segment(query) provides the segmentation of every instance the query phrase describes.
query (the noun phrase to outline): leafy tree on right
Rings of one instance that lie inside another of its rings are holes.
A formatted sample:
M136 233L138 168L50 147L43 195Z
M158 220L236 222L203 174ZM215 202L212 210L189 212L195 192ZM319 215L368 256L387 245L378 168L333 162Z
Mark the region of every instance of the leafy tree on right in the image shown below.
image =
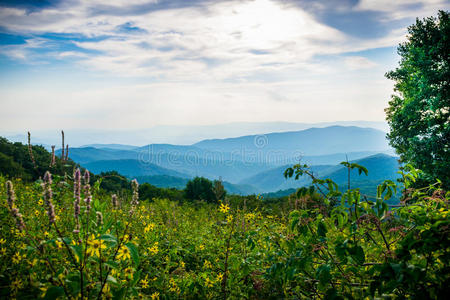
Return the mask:
M391 144L400 156L402 161L407 161L425 172L426 180L431 181L436 178L441 180L445 189L450 188L450 109L449 85L450 75L449 53L450 45L450 30L449 13L445 11L439 11L438 16L419 20L408 28L407 41L399 45L398 53L401 57L398 68L387 73L386 77L395 81L394 89L396 93L392 97L389 103L389 107L385 109L390 129L388 136Z

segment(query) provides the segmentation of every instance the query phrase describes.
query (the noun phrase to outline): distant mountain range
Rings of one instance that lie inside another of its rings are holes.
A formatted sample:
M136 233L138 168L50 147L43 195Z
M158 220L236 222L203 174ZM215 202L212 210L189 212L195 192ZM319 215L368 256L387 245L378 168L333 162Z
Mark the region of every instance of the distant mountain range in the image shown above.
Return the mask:
M335 122L307 123L283 122L240 122L212 125L187 126L161 125L146 129L115 130L113 129L65 129L66 139L70 146L75 147L81 147L86 145L101 144L145 145L151 143L165 143L189 145L206 139L235 137L249 135L262 134L270 132L276 132L297 131L315 127L322 128L336 125L345 126L351 126L375 128L384 132L388 132L388 127L386 122L367 121L337 121ZM55 145L59 147L60 143L60 130L35 130L31 131L32 143L46 146ZM27 143L27 138L26 132L1 131L0 135L5 137L14 142L18 142Z
M140 147L120 144L92 144L76 148L70 148L69 153L70 158L95 173L115 170L131 179L136 177L143 182L148 182L160 187L172 187L183 188L188 180L196 176L202 176L213 180L222 178L226 189L231 193L244 194L271 192L293 188L309 184L309 179L301 178L297 181L284 179L283 172L287 167L299 162L310 164L311 169L320 176L330 177L341 185L342 178L347 179L345 171L339 163L346 160L357 161L369 168L369 177L363 179L370 182L395 176L398 167L394 157L385 154L393 154L386 141L384 132L376 129L351 126L332 126L323 128L310 128L298 131L278 132L259 135L251 135L234 138L204 140L192 145L152 144ZM352 177L352 181L362 179Z

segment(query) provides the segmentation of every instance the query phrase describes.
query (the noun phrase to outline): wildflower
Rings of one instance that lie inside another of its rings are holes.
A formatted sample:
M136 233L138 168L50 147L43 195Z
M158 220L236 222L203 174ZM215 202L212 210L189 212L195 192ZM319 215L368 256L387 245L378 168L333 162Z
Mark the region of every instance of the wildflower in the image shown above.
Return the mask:
M51 158L50 166L48 167L53 167L55 164L55 145L52 145L51 148L52 149Z
M134 278L133 277L133 268L129 267L128 267L124 269L123 273L125 276L126 277L130 279Z
M155 228L155 224L153 223L151 223L147 225L144 229L144 233L148 233L147 232L154 229Z
M137 206L139 203L139 195L138 193L139 185L136 179L133 179L131 184L132 184L133 193L132 200L131 202L132 206Z
M16 278L11 284L11 289L14 291L16 291L23 287L23 285L22 281L18 278Z
M41 206L44 204L44 201L41 199L38 200L38 205Z
M6 240L3 238L1 238L0 241L0 245L2 245L6 243Z
M224 204L222 202L219 208L219 211L223 213L227 213L229 211L230 207L229 208L228 204Z
M227 219L227 223L231 223L233 220L233 216L232 215L228 215L226 221Z
M55 216L54 207L51 201L52 201L52 190L51 188L52 180L50 172L47 171L44 176L44 200L47 207L47 216L48 214L50 224L54 223L55 221Z
M19 252L16 252L14 256L12 258L12 262L15 264L19 264L22 259L22 258Z
M211 281L207 276L205 279L205 287L209 288L213 287L213 281Z
M35 215L37 218L40 214L41 213L37 210L35 210Z
M149 286L148 282L147 277L141 280L141 284L142 288L148 288Z
M185 268L185 264L182 260L180 263L180 267L183 268Z
M131 258L129 250L125 245L122 245L118 252L117 257L117 259L122 260L130 259Z
M200 246L199 244L199 248L198 246L199 250L201 250L201 251L205 249L205 247L202 243Z
M155 242L153 246L149 248L148 247L148 251L153 255L156 255L159 251L158 246L158 242Z
M93 256L100 257L100 253L102 249L106 249L106 245L104 244L102 240L97 239L96 240L94 235L91 235L91 239L88 242L89 248L88 246L87 252L88 254Z
M112 196L112 205L114 209L117 209L118 207L118 201L117 196L118 195L114 194Z
M158 292L154 292L151 296L151 299L154 300L159 300L159 293Z
M97 220L97 225L102 225L103 223L103 216L101 212L99 211L96 212Z
M0 247L0 253L3 255L7 254L6 253L6 248L2 247L1 249Z
M74 231L75 233L79 233L80 228L79 221L80 208L81 182L81 173L79 169L80 168L77 168L74 173L74 216L76 224L75 227Z
M211 263L207 260L205 260L203 267L209 269L213 268L212 267Z
M245 219L248 221L253 220L255 218L255 214L251 213L247 213L245 216Z
M218 282L221 282L223 279L223 274L221 273L219 273L216 278L217 283Z

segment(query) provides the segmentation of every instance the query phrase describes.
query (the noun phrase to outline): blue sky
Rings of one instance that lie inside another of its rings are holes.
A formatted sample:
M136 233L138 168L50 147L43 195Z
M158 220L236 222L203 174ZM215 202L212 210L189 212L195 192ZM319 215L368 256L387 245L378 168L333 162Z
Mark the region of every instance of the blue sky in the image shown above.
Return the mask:
M122 0L0 1L0 131L60 128L134 129L163 125L204 125L234 122L262 122L269 121L318 122L342 120L384 121L384 110L392 92L392 82L384 78L385 72L395 67L398 60L395 47L405 39L406 27L414 22L415 18L436 15L438 9L449 9L449 1L379 0L306 1L270 0L238 1L176 0Z

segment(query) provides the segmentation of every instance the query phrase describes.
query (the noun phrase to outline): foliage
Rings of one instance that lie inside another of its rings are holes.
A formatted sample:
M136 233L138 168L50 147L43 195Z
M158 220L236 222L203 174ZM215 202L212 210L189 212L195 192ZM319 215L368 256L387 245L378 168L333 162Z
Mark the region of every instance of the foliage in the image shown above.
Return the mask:
M45 171L50 170L54 173L62 176L68 171L71 172L76 165L72 160L62 161L59 157L55 157L55 164L51 167L52 156L44 147L32 145L32 151L34 162L30 156L28 146L18 142L13 143L2 137L0 137L0 174L11 177L21 178L28 181L32 180L36 180L44 175Z
M401 156L404 161L411 162L414 166L423 170L429 181L435 178L441 179L446 189L450 187L450 97L449 90L450 66L449 56L450 42L450 30L449 13L441 10L436 18L432 17L420 20L408 28L408 40L398 47L398 52L401 58L399 67L386 74L387 78L394 80L396 93L392 98L386 111L388 121L391 129L388 135L391 144Z
M204 202L210 203L217 202L215 193L214 195L214 190L213 185L211 181L203 177L196 177L191 180L186 184L185 193L185 198L190 201L197 200L206 201Z
M174 188L159 188L147 183L144 183L139 186L139 197L145 200L152 200L156 198L169 199L169 200L182 202L183 200L183 192Z
M412 189L413 181L418 179L419 171L407 165L400 175L404 189L402 206L391 209L386 202L399 186L389 180L380 185L373 200L364 199L357 188L342 193L335 182L313 178L313 187L299 189L295 195L283 202L267 202L256 196L241 197L229 195L220 205L203 202L195 205L156 198L139 203L135 183L133 195L112 199L100 189L101 179L89 185L89 178L79 185L79 176L54 176L53 181L26 183L19 179L13 181L14 197L5 178L0 176L0 298L35 298L138 298L155 299L184 298L188 299L219 298L228 299L251 298L338 298L390 297L441 298L449 283L450 252L448 203L450 195L439 188L439 183L422 189ZM306 166L298 165L286 171L286 176L308 172ZM77 218L78 185L80 192L79 213ZM145 188L139 191L145 195Z

